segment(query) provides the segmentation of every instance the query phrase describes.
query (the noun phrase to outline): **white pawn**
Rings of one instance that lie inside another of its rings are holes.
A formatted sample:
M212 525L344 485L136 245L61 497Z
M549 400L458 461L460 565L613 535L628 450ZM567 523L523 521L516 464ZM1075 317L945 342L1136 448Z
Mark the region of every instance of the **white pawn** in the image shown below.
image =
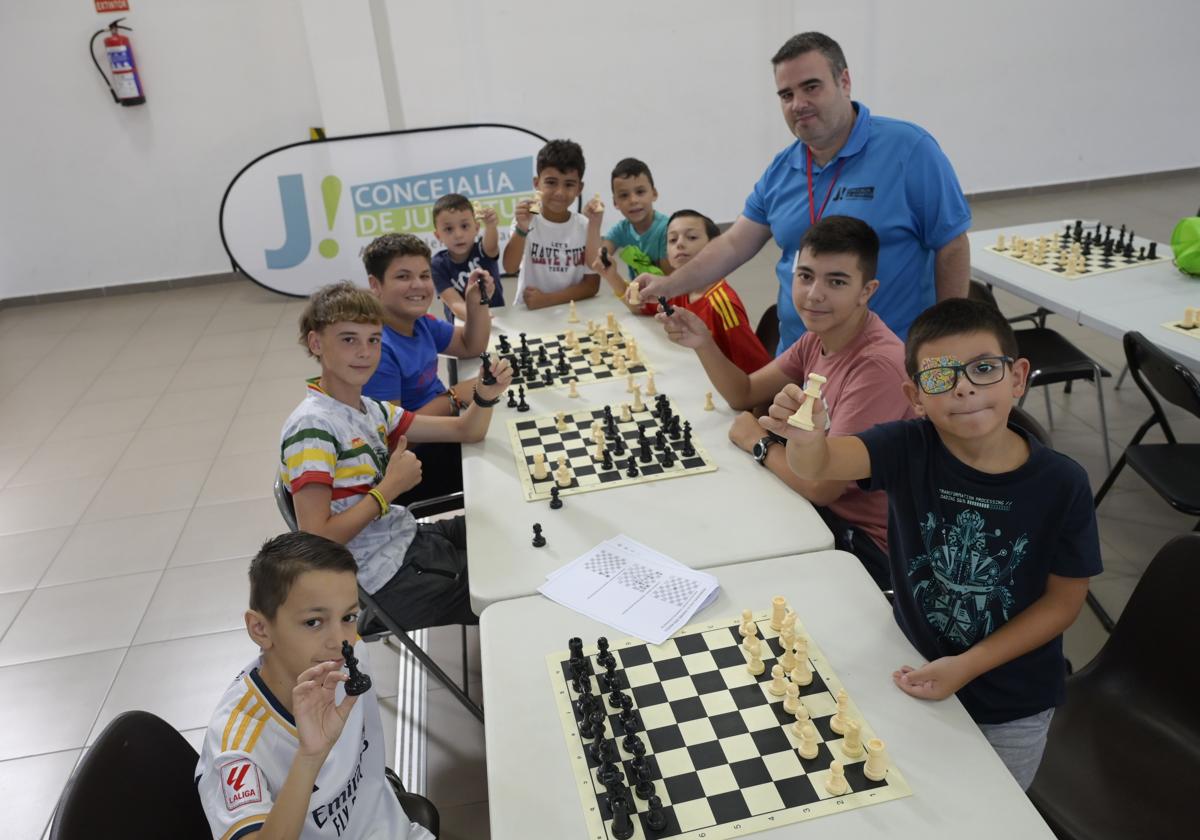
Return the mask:
M798 750L801 757L805 759L811 759L816 758L818 752L817 729L810 723L805 723L801 729L801 745Z
M630 405L623 402L621 410L620 421L627 423L633 421Z
M748 635L743 643L743 647L750 653L755 656L761 656L762 645L759 639L756 635Z
M533 456L532 475L535 480L543 480L547 478L548 474L548 470L544 453L540 452L535 452Z
M800 686L806 686L811 684L813 679L807 653L807 642L802 636L794 641L794 647L796 663L789 676L792 681Z
M591 429L591 435L593 442L598 442L604 439L603 425L598 420L593 422Z
M586 326L586 332L589 337L594 336L596 329L596 325L594 320L588 319Z
M796 703L796 711L791 713L796 716L796 722L792 724L792 734L799 738L804 737L804 727L808 726L812 724L812 719L808 713L808 707L798 701Z
M800 705L799 696L799 687L793 683L788 683L785 692L786 695L783 704L783 710L789 714L795 714Z
M713 401L713 396L711 390L710 392L706 392L704 405L703 410L707 411L711 411L715 410L715 405Z
M560 455L558 459L558 464L555 476L556 482L560 487L566 487L570 485L571 481L571 475L569 469L566 464L566 455Z
M887 760L884 752L885 744L881 739L873 738L866 743L867 760L864 769L864 776L873 781L882 781L887 771Z
M641 362L638 352L638 346L636 340L631 337L626 340L626 347L628 356L628 360L631 364L635 364Z
M747 669L749 673L756 676L762 674L765 669L765 666L761 658L757 649L751 651L750 660L747 665Z
M568 323L578 323L579 319L577 313L575 301L569 301L568 315L567 319Z
M758 628L756 623L752 621L742 626L745 631L743 644L748 650L752 642L757 645L758 640L757 636L758 632Z
M635 383L635 377L632 373L627 375L626 389L627 393L631 393L634 391Z
M640 292L640 287L638 283L630 282L627 287L627 294L626 299L631 306L637 306L641 305Z
M601 348L598 345L594 344L590 353L589 361L592 366L599 366L602 362Z
M614 354L613 361L615 371L619 374L624 374L628 370L625 357L623 353L618 352Z
M840 689L836 695L837 711L835 715L829 719L829 723L830 729L837 734L845 734L846 727L850 720L848 716L848 696L844 689Z
M780 639L783 649L783 653L779 659L779 663L788 674L795 668L797 662L794 650L794 638L787 634L781 634Z
M633 399L632 410L635 412L642 412L645 408L642 398L640 386L635 385L633 391Z
M855 721L852 720L847 723L843 742L841 747L843 754L849 758L856 759L863 755L863 748L860 725Z
M565 331L564 340L565 345L569 348L575 348L579 343L574 330L569 329Z
M618 325L615 316L613 312L608 312L606 316L607 329L614 332L618 332Z
M849 788L845 776L844 768L841 762L836 761L832 761L829 767L830 775L825 785L827 792L835 796L841 796L848 792Z
M787 688L787 684L784 678L784 671L781 665L777 664L772 667L772 681L768 687L768 692L775 696L783 696Z
M568 397L573 398L579 398L579 393L577 389L577 379L573 378L570 381L569 386Z
M595 448L592 456L595 461L602 462L605 454L605 443L603 437L595 441Z
M742 619L739 628L739 633L743 638L751 632L750 626L754 624L753 615L751 609L746 609L742 611ZM757 632L756 629L752 632Z
M646 395L650 396L654 396L658 394L655 384L653 374L648 373L645 390Z
M560 432L567 432L567 425L565 421L565 412L560 411L555 414L556 420L556 429Z

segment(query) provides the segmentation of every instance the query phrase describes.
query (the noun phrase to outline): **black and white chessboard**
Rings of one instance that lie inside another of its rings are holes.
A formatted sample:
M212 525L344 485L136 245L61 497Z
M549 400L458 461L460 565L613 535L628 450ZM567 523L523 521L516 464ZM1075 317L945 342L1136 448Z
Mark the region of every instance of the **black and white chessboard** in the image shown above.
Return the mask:
M621 333L617 322L617 329L608 332L607 346L600 346L599 333L593 338L581 324L575 331L579 346L574 348L568 347L566 332L550 335L526 337L524 346L527 352L522 352L521 336L514 338L504 334L498 335L490 348L491 352L509 361L513 370L512 387L523 386L527 392L549 387L565 387L573 379L580 385L651 372L653 368L639 355L637 363L627 363L624 372L617 372L613 354L620 351L628 360L629 350L626 337ZM591 358L594 347L600 347L600 362L593 365ZM543 347L545 351L544 361L539 361ZM599 329L608 329L602 324Z
M554 474L560 455L564 455L572 477L568 486L558 488L562 496L716 471L716 465L693 435L691 442L693 454L684 456L685 448L682 432L667 432L654 412L653 398L645 398L647 402L642 411L631 411L631 421L620 421L620 406L614 407L616 433L606 436L605 446L611 457L611 468L605 469L602 461L594 460L595 446L592 436L593 423L604 422L604 408L586 408L564 414L565 431L559 431L555 414L510 420L508 424L512 448L517 464L517 472L527 501L549 499L551 487L558 485ZM537 452L545 454L548 473L546 479L538 480L533 477L532 466ZM642 461L638 438L640 428L650 442L647 461ZM637 459L637 477L628 476L628 461L632 454ZM654 445L656 432L664 431L664 446L661 450ZM673 456L666 459L667 449Z
M1003 249L997 243L987 246L985 250L1065 279L1073 280L1095 275L1169 261L1169 257L1157 253L1157 244L1130 231L1101 223L1085 227L1081 221L1065 224L1064 230L1049 229L1031 237L1020 238L1019 244L1014 238L1005 237ZM1079 245L1083 263L1073 272L1068 272L1065 257L1075 243ZM1039 241L1041 245L1042 263L1036 262ZM1105 242L1110 243L1109 250L1105 248Z
M821 741L815 759L801 758L798 739L791 731L795 718L782 710L782 699L768 693L771 669L782 652L777 632L770 630L767 611L755 615L763 642L764 673L756 677L748 672L737 619L688 625L662 645L648 645L634 638L611 642L610 651L617 658L619 685L633 698L637 719L636 733L645 746L655 793L662 801L666 827L654 832L647 823L648 801L628 792L636 838L678 838L720 840L909 796L912 792L889 756L887 773L881 781L868 780L863 771L865 758L847 758L841 751L842 738L831 730L829 721L836 712L835 694L844 688L824 656L798 622L796 635L807 637L813 680L800 693ZM570 652L560 652L546 657L590 840L611 840L612 812L605 787L597 779L598 762L588 751L592 739L581 737L577 692L571 684ZM599 678L604 672L593 647L585 648L594 693L603 698L607 718L605 734L619 746L619 767L629 788L633 788L633 755L622 746L626 731ZM825 790L831 760L842 761L850 792L835 796ZM848 714L862 726L863 741L877 737L851 699Z
M1195 309L1191 324L1188 324L1187 317L1174 321L1164 322L1161 326L1171 331L1197 339L1200 339L1200 305L1198 305ZM1200 304L1200 299L1196 302Z

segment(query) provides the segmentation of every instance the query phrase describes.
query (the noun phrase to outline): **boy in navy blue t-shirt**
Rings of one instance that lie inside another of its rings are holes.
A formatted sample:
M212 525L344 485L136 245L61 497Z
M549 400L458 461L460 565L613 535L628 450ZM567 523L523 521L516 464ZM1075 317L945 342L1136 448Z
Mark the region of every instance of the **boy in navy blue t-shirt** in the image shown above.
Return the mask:
M803 431L786 423L803 399L799 386L789 385L778 394L762 426L788 438L787 453L790 467L803 478L857 480L864 490L885 490L889 501L889 550L897 623L929 664L916 668L906 665L892 674L897 687L915 697L937 701L955 693L1023 788L1029 787L1039 765L1054 707L1063 701L1066 675L1061 634L1076 618L1086 597L1089 577L1101 572L1099 541L1088 477L1081 466L1007 423L1011 407L1026 387L1030 363L1019 358L1012 329L995 308L964 299L949 299L929 308L912 323L906 343L906 380L902 386L920 419L881 424L854 436L825 438L825 411L818 400L813 412L814 431Z
M432 274L435 287L443 303L446 320L453 322L455 318L465 321L467 317L466 296L470 293L467 288L468 279L476 269L485 269L496 281L489 302L490 307L504 306L503 290L500 283L498 217L495 208L484 205L475 208L465 196L453 193L439 197L433 208L434 235L445 249L434 254L431 261ZM483 237L479 236L480 222L483 226Z

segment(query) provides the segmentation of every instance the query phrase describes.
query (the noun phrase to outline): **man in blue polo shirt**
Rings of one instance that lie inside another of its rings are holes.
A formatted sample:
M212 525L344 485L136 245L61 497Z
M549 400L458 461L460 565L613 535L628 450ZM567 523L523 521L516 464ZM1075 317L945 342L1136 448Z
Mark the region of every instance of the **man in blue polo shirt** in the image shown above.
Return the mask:
M784 118L797 140L771 162L747 199L742 213L729 231L708 245L698 256L669 276L640 275L641 297L678 295L704 286L728 274L755 255L773 237L782 252L777 266L780 337L777 354L791 346L805 330L792 301L791 286L798 243L807 229L824 215L848 215L870 223L880 239L879 286L870 306L902 339L916 316L939 299L966 296L969 282L969 248L966 236L972 217L952 167L933 137L913 123L872 115L865 105L852 101L850 77L840 45L821 33L811 32L792 36L772 58L776 86Z

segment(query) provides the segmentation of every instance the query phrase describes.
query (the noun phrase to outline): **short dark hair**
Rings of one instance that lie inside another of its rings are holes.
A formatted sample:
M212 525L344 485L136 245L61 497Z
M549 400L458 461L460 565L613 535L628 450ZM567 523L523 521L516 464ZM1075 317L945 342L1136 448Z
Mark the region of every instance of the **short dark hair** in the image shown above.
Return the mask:
M703 221L707 237L711 240L719 236L721 232L720 229L712 219L705 215L697 211L690 209L683 209L674 212L668 219L668 227L676 218L697 218Z
M554 168L565 174L574 171L582 178L585 171L585 161L581 145L569 139L557 139L550 141L539 150L536 160L536 172L540 175L543 170L550 167Z
M794 35L783 44L771 59L772 65L777 66L781 63L815 50L821 52L827 60L835 80L848 68L843 51L838 43L823 33L813 31Z
M342 322L382 324L384 314L380 302L368 291L346 280L320 287L311 295L299 319L299 342L310 356L314 355L308 345L309 332L319 332L334 323Z
M1017 341L1011 326L995 305L963 298L949 298L933 305L918 316L909 328L905 349L905 367L909 378L918 374L918 356L923 345L941 338L977 332L987 332L995 336L1003 354L1015 359L1019 356Z
M876 277L880 245L878 236L871 226L859 219L847 216L834 215L824 217L806 231L799 244L798 251L808 248L815 257L825 254L852 254L857 257L865 284Z
M286 600L292 586L300 575L309 571L332 571L357 573L357 565L351 552L343 545L323 537L304 532L289 532L266 541L252 560L249 568L250 594L249 607L273 621L279 609Z
M645 175L648 179L651 187L655 188L653 176L647 164L640 160L633 158L625 158L618 162L612 171L610 178L610 182L618 178L634 178L640 175Z
M362 257L367 274L382 281L393 259L406 256L423 256L427 261L431 260L431 252L427 244L418 236L406 233L388 233L376 238L364 249Z
M434 204L432 214L432 218L435 225L439 214L444 212L457 211L473 211L473 206L470 200L466 197L460 194L454 193L450 193L439 198Z

